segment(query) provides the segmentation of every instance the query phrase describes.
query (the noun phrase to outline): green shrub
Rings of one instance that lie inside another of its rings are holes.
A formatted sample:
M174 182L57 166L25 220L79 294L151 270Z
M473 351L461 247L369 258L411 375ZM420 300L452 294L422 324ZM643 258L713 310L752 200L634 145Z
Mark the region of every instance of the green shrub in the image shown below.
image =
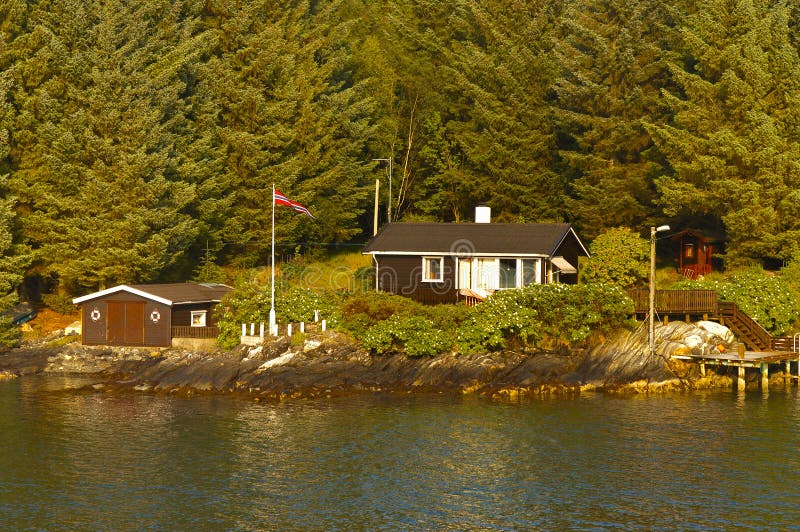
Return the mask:
M585 265L581 272L581 279L583 283L598 284L616 284L626 288L640 283L647 278L649 270L649 242L625 227L611 229L599 235L589 246L590 257L586 260Z
M344 303L342 307L342 317L341 328L357 338L362 338L371 327L390 318L394 315L410 316L425 312L425 307L419 303L404 297L380 292L373 292L351 296Z
M454 332L441 329L431 320L423 316L404 316L396 314L372 326L365 334L362 339L362 346L376 353L381 354L393 349L402 349L410 356L434 355L452 349L454 338Z
M72 301L72 297L66 294L42 294L42 301L47 307L56 312L62 314L71 314L75 312L76 308Z
M474 352L506 349L511 341L519 342L524 346L534 346L541 341L559 342L579 342L585 340L593 330L607 331L625 324L633 312L633 303L622 288L612 285L575 285L549 284L545 285L532 285L523 289L498 292L484 302L475 306L458 331L458 349L463 352Z
M393 349L401 349L411 356L432 355L451 350L454 344L456 329L469 310L461 305L440 305L426 306L404 297L383 293L369 293L349 297L343 305L341 329L359 339L364 347L376 353L384 353Z

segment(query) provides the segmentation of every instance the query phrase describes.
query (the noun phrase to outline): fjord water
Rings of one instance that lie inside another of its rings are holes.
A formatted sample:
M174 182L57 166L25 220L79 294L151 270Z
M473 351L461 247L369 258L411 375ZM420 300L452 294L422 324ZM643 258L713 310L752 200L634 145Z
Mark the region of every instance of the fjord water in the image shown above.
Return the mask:
M741 394L725 391L643 396L592 395L506 404L472 398L371 396L265 404L215 395L186 398L133 394L78 393L61 391L68 382L60 379L23 378L0 383L0 530L414 530L713 529L799 529L800 508L800 397L796 388Z

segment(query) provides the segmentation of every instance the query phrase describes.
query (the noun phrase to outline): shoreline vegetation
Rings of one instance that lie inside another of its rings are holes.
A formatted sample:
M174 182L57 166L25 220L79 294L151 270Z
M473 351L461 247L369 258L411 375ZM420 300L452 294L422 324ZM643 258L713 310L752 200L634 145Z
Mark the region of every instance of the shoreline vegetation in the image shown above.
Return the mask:
M266 288L251 285L236 290L222 303L220 347L207 352L160 348L81 347L74 337L64 336L63 327L43 328L45 322L57 323L53 313L42 313L34 324L37 336L26 339L21 347L0 353L0 379L32 375L79 376L84 391L160 393L171 394L225 393L255 400L326 397L362 393L434 393L467 394L497 400L577 395L592 391L611 393L638 393L732 387L736 379L733 370L708 368L702 377L697 365L672 359L673 354L707 353L714 349L737 350L737 342L733 335L719 332L719 324L674 322L656 325L656 355L650 354L645 325L631 321L632 305L624 290L610 284L591 285L535 285L519 290L500 292L474 308L461 305L425 306L402 297L368 292L345 295L336 291L292 287L281 291L276 303L279 319L295 321L319 311L334 327L327 332L272 338L255 347L238 346L241 322L267 320L258 313L269 308ZM782 324L794 309L775 305L777 289L763 283L763 273L749 283L741 274L734 278L738 294L760 294L762 306L748 305L761 321ZM782 370L770 373L774 386L786 382ZM748 386L758 386L757 375L752 374Z
M278 401L297 398L308 399L368 393L426 394L439 393L476 396L494 400L517 400L576 395L592 391L610 393L643 393L732 387L732 376L708 370L703 378L696 366L671 360L661 354L655 357L646 356L646 337L639 331L619 333L591 349L563 347L555 351L539 350L531 352L501 351L478 354L443 354L425 357L412 357L396 351L380 355L370 354L349 337L336 332L307 335L301 345L283 336L259 346L209 352L198 352L170 349L87 347L74 343L61 346L28 346L0 353L0 380L31 375L83 377L81 385L68 390L78 392L135 392L189 396L204 393L232 395L254 400ZM697 325L678 323L659 327L659 334L687 337L699 331ZM773 377L773 385L783 381L783 375L777 372ZM666 342L675 350L676 341Z
M715 349L736 352L738 340L712 322L656 324L655 354L650 353L645 325L632 321L633 303L614 277L580 285L534 285L518 290L500 291L479 305L423 305L397 295L345 289L364 275L359 263L343 269L341 259L333 272L322 269L322 263L295 261L281 269L281 289L276 296L276 310L280 322L304 321L318 311L331 327L329 331L266 339L263 345L252 347L239 346L242 322L268 321L269 287L259 276L250 275L220 304L218 348L205 352L160 348L83 347L63 332L74 316L45 310L31 323L22 347L0 353L0 379L32 375L80 376L86 391L192 394L221 392L258 400L323 397L361 393L438 393L467 394L498 400L575 395L592 391L611 393L642 393L713 388L732 388L737 378L733 369L708 368L704 377L696 364L674 360L673 355L708 354ZM772 332L795 331L800 271L795 263L775 275L753 269L712 276L700 283L670 280L672 288L709 288L736 302ZM789 382L781 368L770 373L773 386ZM332 289L332 278L348 280L344 288ZM751 374L747 387L758 387L758 375ZM603 255L594 249L593 260Z

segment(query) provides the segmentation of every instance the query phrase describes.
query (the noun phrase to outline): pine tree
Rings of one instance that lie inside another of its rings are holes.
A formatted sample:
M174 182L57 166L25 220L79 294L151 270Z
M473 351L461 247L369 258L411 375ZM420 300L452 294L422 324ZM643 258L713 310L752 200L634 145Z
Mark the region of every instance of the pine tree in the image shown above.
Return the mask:
M666 94L665 101L674 115L669 123L651 125L650 130L671 171L657 181L665 214L676 216L686 215L719 221L727 231L728 239L726 262L730 265L764 257L786 260L798 255L800 231L800 148L796 112L800 98L800 59L791 39L789 6L782 2L705 0L679 24L678 57L670 66L680 89Z
M450 97L461 97L462 105L469 108L469 120L454 120L448 125L467 160L475 180L474 199L485 201L494 208L499 220L514 221L561 221L565 215L563 199L564 183L562 176L554 171L555 137L547 101L549 89L557 72L552 59L553 31L560 3L547 0L541 0L523 5L503 2L465 2L463 39L453 45L454 60L451 66L457 92Z
M22 110L17 121L18 141L11 151L18 168L10 183L26 214L22 221L23 236L34 248L38 273L58 279L63 289L72 293L122 282L152 281L172 266L193 242L198 228L187 212L195 198L195 188L181 179L176 148L185 124L185 103L180 99L186 83L180 79L180 65L192 55L170 53L175 47L173 27L161 25L176 6L117 0L106 2L55 1L39 3L30 14L34 30L17 42L20 60L13 71L22 88L15 96Z
M14 237L16 216L14 210L15 202L13 198L8 196L6 181L7 175L0 175L0 207L0 346L10 347L16 344L18 340L18 329L13 326L12 319L7 313L17 302L16 290L22 281L24 269L28 266L28 256L24 249L14 243ZM0 160L6 160L9 152L9 127L11 123L12 108L7 99L10 79L5 73L0 73Z
M318 219L316 223L280 208L276 212L276 240L294 249L296 243L346 241L361 232L357 223L367 201L368 190L361 184L365 166L369 161L364 146L370 134L371 108L360 84L349 76L346 44L348 24L339 21L336 2L318 10L305 2L292 2L281 5L234 2L216 14L213 22L219 29L219 48L203 70L199 90L203 97L203 114L215 118L207 123L214 129L207 139L209 153L213 154L212 163L222 174L214 183L221 194L234 199L222 207L228 214L217 237L233 244L221 251L249 265L263 261L268 254L273 184L286 195L308 206Z
M624 0L576 0L568 3L561 20L564 27L555 52L563 72L556 84L556 112L565 174L571 178L569 206L570 215L583 236L592 239L609 228L620 226L641 227L653 212L654 188L652 181L659 165L647 157L653 142L644 124L662 120L659 91L669 85L669 76L663 56L664 34L661 30L669 19L659 0L630 3Z

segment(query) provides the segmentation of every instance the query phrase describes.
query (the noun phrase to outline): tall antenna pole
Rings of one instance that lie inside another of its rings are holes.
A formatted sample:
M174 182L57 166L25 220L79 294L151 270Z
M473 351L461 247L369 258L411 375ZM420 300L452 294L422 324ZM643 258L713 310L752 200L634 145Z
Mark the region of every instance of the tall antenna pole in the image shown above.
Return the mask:
M272 205L271 228L271 304L269 316L270 333L272 336L276 324L275 301L275 187L273 183L272 188L272 197L271 201Z

